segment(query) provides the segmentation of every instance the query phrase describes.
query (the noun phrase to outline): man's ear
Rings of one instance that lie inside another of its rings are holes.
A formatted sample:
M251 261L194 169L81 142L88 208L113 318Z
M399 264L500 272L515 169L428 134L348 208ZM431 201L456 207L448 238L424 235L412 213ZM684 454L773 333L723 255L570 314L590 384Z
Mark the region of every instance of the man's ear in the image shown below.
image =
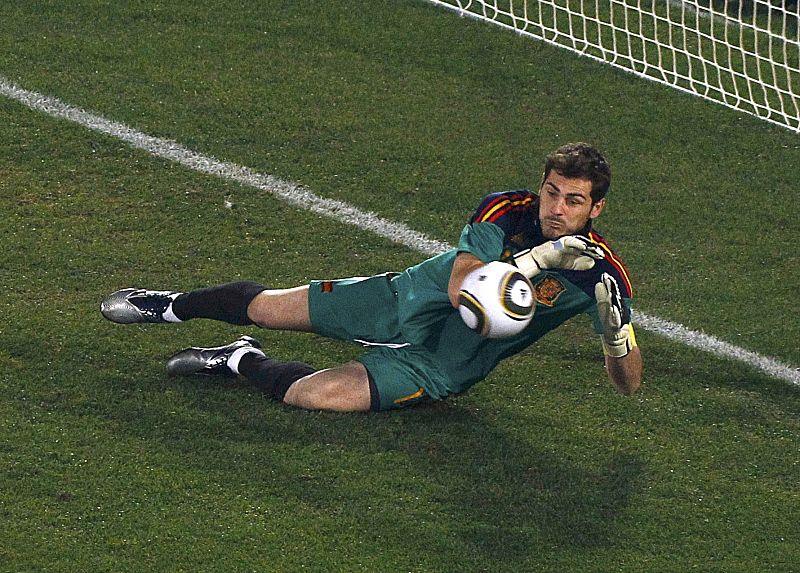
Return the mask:
M590 218L593 219L598 217L602 212L605 206L605 198L603 198L594 203L593 204L590 213Z

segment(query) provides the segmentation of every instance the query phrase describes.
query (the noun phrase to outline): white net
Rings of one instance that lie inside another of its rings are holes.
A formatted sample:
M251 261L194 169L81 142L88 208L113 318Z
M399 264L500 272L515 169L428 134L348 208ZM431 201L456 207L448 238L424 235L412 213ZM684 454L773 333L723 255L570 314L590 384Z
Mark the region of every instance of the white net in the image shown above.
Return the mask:
M567 49L647 78L705 98L800 132L800 13L796 0L453 0L427 0L468 16L475 17Z

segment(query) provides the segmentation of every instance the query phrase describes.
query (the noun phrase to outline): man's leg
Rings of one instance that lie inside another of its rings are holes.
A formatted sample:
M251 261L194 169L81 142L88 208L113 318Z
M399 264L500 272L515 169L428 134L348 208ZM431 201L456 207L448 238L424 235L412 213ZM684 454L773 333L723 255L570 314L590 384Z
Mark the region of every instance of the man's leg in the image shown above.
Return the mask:
M225 284L179 295L172 304L172 310L178 319L185 320L196 318L210 318L240 325L254 324L266 329L302 331L307 332L312 330L309 314L308 293L309 289L308 285L286 289L269 289L259 283L247 282Z
M312 331L308 301L309 285L286 289L274 289L263 290L253 298L247 307L247 317L255 324L263 328L308 332Z
M322 410L346 412L370 410L371 398L369 379L366 368L362 364L353 361L337 367L318 371L306 364L298 362L284 362L271 359L259 351L239 349L241 356L237 363L235 354L229 363L230 367L260 388L273 398L289 405L311 410Z
M367 370L361 363L353 361L337 367L316 372L297 381L288 388L283 401L287 404L298 407L311 410L324 410L344 412L353 411L370 411L372 404L372 398Z
M368 411L371 407L371 389L366 368L359 362L350 362L341 366L319 371L305 363L279 361L266 356L255 339L243 335L239 340L224 346L209 348L189 348L174 355L167 361L167 371L172 375L205 375L231 378L242 375L272 398L290 405L310 410L349 411Z
M243 337L230 345L212 348L190 348L175 354L167 363L168 373L175 375L205 374L234 377L240 373L275 399L300 408L340 411L368 411L372 402L370 379L364 366L356 362L321 371L303 363L277 361L265 356L256 340ZM268 289L259 283L236 282L185 293L170 291L152 291L141 289L124 289L113 294L102 303L101 310L106 318L118 323L179 322L196 318L209 318L241 325L255 324L263 328L312 332L309 307L309 285L288 289ZM373 311L377 308L391 308L396 297L391 289L388 276L380 276L366 282L359 278L361 287L351 298L355 304L348 312L338 312L349 321L355 316L364 320L368 313L358 312L359 305ZM378 302L370 296L372 291L378 291ZM353 337L348 333L343 338Z
M159 291L130 288L117 291L105 299L101 305L101 311L104 317L114 322L126 324L135 323L156 323L179 322L199 318L218 320L238 325L256 324L264 328L306 331L311 330L308 308L308 286L272 290L257 282L240 281L183 293L174 291Z

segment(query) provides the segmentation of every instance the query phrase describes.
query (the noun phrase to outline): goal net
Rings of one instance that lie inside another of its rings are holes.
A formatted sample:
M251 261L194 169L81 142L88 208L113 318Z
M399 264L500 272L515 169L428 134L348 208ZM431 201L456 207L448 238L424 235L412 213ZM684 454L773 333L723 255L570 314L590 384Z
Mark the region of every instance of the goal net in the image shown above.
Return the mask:
M429 0L464 15L487 21L622 69L643 77L753 115L800 133L800 11L795 0Z

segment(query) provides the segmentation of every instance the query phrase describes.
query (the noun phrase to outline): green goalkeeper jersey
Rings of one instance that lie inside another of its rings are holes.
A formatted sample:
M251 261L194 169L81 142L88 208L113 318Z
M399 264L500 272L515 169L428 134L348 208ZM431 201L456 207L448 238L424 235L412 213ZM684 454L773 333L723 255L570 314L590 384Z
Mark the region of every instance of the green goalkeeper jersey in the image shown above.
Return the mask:
M482 338L468 328L450 302L447 289L455 258L459 252L468 252L485 262L500 260L508 261L518 252L548 241L541 233L538 222L538 197L527 189L493 194L486 197L463 230L457 248L431 258L395 276L392 280L398 299L399 336L395 342L407 342L427 349L434 354L448 382L447 393L461 392L483 378L503 359L521 351L567 320L581 313L588 313L592 318L595 331L601 333L593 289L603 273L610 273L618 282L626 305L630 306L631 290L627 270L600 235L588 225L581 233L603 249L606 256L587 271L546 271L532 279L537 304L533 321L518 335L500 339Z

